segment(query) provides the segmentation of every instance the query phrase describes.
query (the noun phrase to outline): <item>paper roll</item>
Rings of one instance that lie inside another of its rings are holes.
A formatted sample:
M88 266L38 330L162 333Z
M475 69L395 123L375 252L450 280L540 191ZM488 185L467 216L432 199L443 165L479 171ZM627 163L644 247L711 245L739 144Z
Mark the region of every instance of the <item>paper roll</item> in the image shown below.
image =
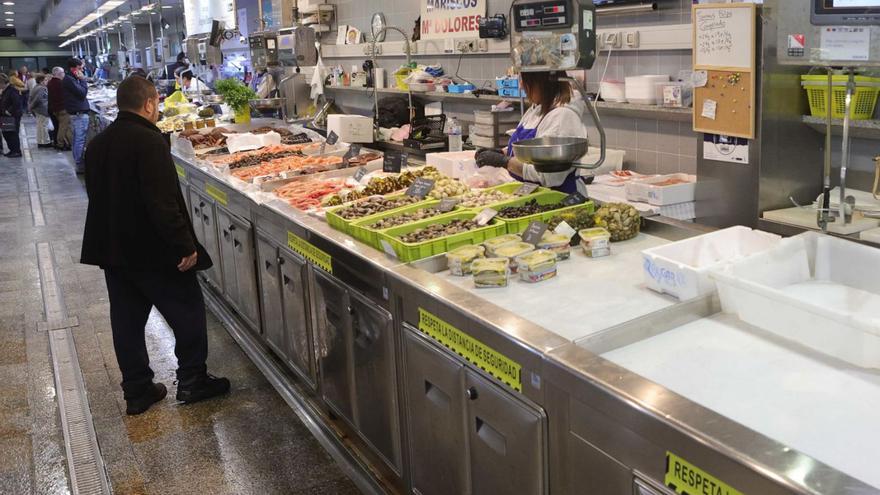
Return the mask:
M385 68L374 68L374 83L376 88L382 89L386 87L385 82Z

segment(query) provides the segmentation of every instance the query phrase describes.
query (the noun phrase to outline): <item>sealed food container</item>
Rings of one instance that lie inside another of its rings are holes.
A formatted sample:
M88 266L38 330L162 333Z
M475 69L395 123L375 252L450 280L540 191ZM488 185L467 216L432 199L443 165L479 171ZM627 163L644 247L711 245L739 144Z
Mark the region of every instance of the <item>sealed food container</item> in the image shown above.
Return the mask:
M520 256L516 258L516 262L519 274L521 279L527 282L533 283L542 281L556 276L557 272L557 256L555 252L543 249L539 249Z
M535 250L535 248L532 244L518 241L501 246L494 251L494 256L499 257L508 258L510 261L510 267L511 273L516 273L518 268L516 262L516 258Z
M482 242L486 249L486 256L491 257L495 257L496 255L495 250L502 246L513 243L521 242L521 236L516 234L505 234L487 240Z
M510 273L509 266L509 259L505 258L479 258L474 260L471 265L471 269L473 273L475 287L480 288L486 288L507 287Z
M558 234L551 232L545 232L542 237L541 241L537 244L537 248L541 250L548 250L555 253L558 261L569 259L571 254L570 247L570 240L569 236L562 234Z
M446 254L449 269L452 275L461 276L470 274L472 262L479 258L485 257L485 247L478 245L474 246L470 245L466 245L457 248Z
M578 233L581 239L581 245L585 254L589 257L600 257L610 255L610 243L611 235L605 228L599 227L594 228L581 229Z

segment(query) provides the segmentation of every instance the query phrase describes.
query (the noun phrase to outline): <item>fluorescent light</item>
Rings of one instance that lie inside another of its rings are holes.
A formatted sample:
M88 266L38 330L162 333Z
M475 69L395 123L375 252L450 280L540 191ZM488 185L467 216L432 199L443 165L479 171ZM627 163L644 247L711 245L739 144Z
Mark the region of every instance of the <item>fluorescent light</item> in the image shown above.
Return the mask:
M9 18L4 19L8 22L14 22L14 19L10 18Z
M4 14L9 15L14 15L14 12L10 11L5 11Z
M15 3L11 1L4 1L6 2L1 3L6 6L11 6L15 5Z
M78 30L84 27L125 3L125 0L108 0L94 11L75 23L59 35L65 37L69 36Z
M160 8L165 9L171 9L175 7L171 5L170 5L164 5Z
M14 27L14 24L10 23L7 23L6 26L9 27Z

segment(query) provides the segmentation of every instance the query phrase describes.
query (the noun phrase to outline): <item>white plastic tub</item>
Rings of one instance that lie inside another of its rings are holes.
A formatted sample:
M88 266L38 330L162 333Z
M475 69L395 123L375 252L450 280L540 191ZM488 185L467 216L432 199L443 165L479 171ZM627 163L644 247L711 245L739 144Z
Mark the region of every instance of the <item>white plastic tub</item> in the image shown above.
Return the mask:
M663 206L682 203L695 202L695 190L696 176L682 173L678 173L651 177L632 181L625 185L627 200L646 202L655 206ZM669 180L678 180L684 182L668 185L660 185Z
M648 287L656 291L669 294L683 301L711 293L715 290L715 285L709 276L709 271L730 262L771 248L780 242L780 236L740 226L736 226L646 250L642 252L644 281Z
M735 314L743 321L803 346L865 368L880 369L880 249L833 237L810 232L783 240L774 248L730 264L722 269L712 271L711 276L716 282L724 311Z

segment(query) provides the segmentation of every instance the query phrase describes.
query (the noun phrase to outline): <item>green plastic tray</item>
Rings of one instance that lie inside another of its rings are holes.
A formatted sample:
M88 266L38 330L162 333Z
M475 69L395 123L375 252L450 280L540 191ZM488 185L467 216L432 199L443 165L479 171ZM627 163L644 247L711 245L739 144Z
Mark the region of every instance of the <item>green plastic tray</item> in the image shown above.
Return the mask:
M356 219L350 220L344 219L335 212L350 206L355 203L353 202L325 209L325 217L328 224L335 229L347 234L352 235L352 223L364 221L386 214L396 212L402 209L407 208L420 203L415 203L403 206L398 208ZM390 199L402 197L406 193L397 193L384 196Z
M403 243L398 236L406 234L425 226L437 223L447 223L455 219L473 219L477 214L469 210L444 214L439 216L405 225L387 229L379 233L380 245L383 240L393 249L398 259L405 262L409 262L435 255L444 253L463 245L479 244L487 239L506 233L506 226L503 221L493 219L487 226L466 232L419 243Z
M351 223L350 228L350 234L356 239L377 249L382 249L379 240L379 234L388 229L373 229L368 227L376 222L386 218L407 213L426 208L435 207L440 204L440 200L429 200L419 202L411 205L360 219ZM450 211L430 218L432 220L438 218L443 215L458 212L458 207ZM393 228L405 226L406 224L391 228Z
M527 216L515 218L503 218L500 213L497 217L507 225L507 233L516 234L523 232L532 221L538 221L547 222L553 217L561 213L587 208L590 213L594 213L594 205L592 201L588 201L585 203L561 208ZM567 196L567 194L555 191L546 191L540 193L522 197L497 204L493 208L500 211L501 208L515 206L520 206L533 199L542 205L554 204L559 202Z
M488 190L497 190L505 193L512 194L522 186L523 182L512 182L486 188ZM488 205L472 208L466 208L462 207L462 210L468 210L478 212L486 208L491 208L496 209L497 205L506 203L511 201L515 201L515 199L510 199L501 202L488 204ZM548 192L553 192L549 189L544 187L539 187L527 196L522 196L522 198L533 198L536 194ZM520 197L516 197L518 200Z

